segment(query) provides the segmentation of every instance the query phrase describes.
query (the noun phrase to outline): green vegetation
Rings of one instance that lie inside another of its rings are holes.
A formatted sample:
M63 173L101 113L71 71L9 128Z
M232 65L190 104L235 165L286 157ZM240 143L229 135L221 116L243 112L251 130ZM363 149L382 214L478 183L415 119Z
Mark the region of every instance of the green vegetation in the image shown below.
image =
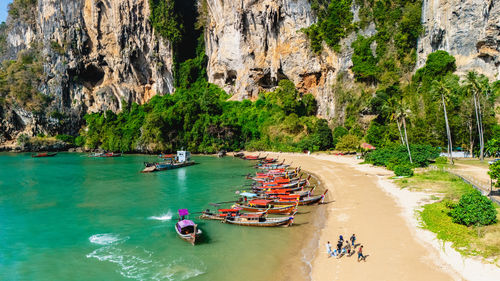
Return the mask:
M14 20L18 20L30 24L34 24L36 19L35 12L36 6L37 4L37 0L15 0L9 4L9 8L8 12L10 17Z
M448 158L444 156L439 156L441 157L437 157L435 160L435 163L438 164L447 164L448 162Z
M154 97L145 105L130 104L124 106L124 110L118 114L108 111L104 114L94 113L86 116L87 130L82 130L80 139L75 140L76 143L83 143L90 148L101 147L107 150L128 152L133 151L174 151L182 147L193 152L205 152L212 153L222 149L229 150L238 150L244 148L252 150L271 150L294 151L327 149L332 147L333 137L327 122L316 117L316 104L310 95L300 95L291 81L281 80L275 91L261 94L260 98L254 102L246 100L242 102L226 101L229 97L221 88L207 82L205 76L205 65L206 61L202 41L200 41L197 56L180 64L178 75L179 86L174 94Z
M352 0L337 0L333 1L325 0L310 0L312 9L315 13L317 17L317 23L313 24L309 27L303 30L310 40L311 46L314 52L319 53L322 49L322 44L323 40L329 47L339 50L340 46L339 43L341 39L348 35L348 34L353 28L352 24L353 16L351 10Z
M150 20L153 27L155 31L165 38L169 40L175 46L181 39L183 27L182 23L180 23L178 15L174 11L175 0L149 0L149 4L151 11Z
M173 95L156 96L148 103L141 106L134 104L127 106L118 114L109 111L104 114L91 114L86 116L87 131L82 133L86 147L93 148L99 146L107 150L130 152L139 150L152 151L174 151L179 148L183 147L193 152L205 152L212 153L221 149L236 150L244 148L252 150L265 150L301 151L305 149L316 150L329 148L332 141L331 132L325 120L304 114L302 101L298 96L294 102L279 103L284 96L295 95L286 90L296 91L291 81L281 80L277 91L264 94L255 102L245 101L241 102L227 101L228 96L219 87L208 83L203 79L199 79L188 88L179 88Z
M439 194L444 200L425 205L423 209L420 213L421 221L423 227L437 234L438 239L453 242L453 248L465 255L478 255L486 258L495 259L499 258L500 248L500 224L496 224L485 226L466 226L458 223L454 223L450 213L457 204L459 199L465 194L476 192L472 187L464 182L459 178L449 173L438 171L432 171L424 173L417 173L411 178L407 178L395 181L402 187L417 191L424 191ZM498 210L500 210L500 206L495 206L497 213L497 222L499 218ZM433 200L439 199L435 195Z
M0 56L1 56L5 53L7 46L7 25L5 22L1 22L3 23L0 23Z
M413 169L410 166L406 165L396 165L394 168L394 172L396 176L405 176L410 177L414 175Z
M75 145L75 137L70 135L64 134L57 134L55 138L56 140L60 140L66 143L73 145Z
M457 205L454 206L450 214L452 218L454 223L456 223L468 226L475 225L479 226L480 225L484 226L493 224L497 222L497 212L491 200L485 196L481 195L480 191L474 190L474 191L464 194L460 199Z
M370 163L377 166L385 166L389 169L393 169L397 166L401 165L413 167L425 167L429 165L429 161L439 156L439 149L428 145L409 145L412 152L413 165L410 162L409 157L406 146L398 145L393 146L389 146L378 149L368 154L365 158L365 163Z
M38 86L41 82L43 70L37 54L35 51L20 51L17 60L8 61L4 61L0 67L0 105L11 105L20 106L36 113L42 112L51 101L51 97L46 95L41 94L38 90Z
M490 165L489 164L489 169L488 174L490 177L494 182L496 187L500 187L500 161L498 161L494 163Z
M346 152L353 152L358 150L360 145L360 140L357 135L348 134L343 136L342 136L336 145L335 149L341 151Z
M352 58L353 64L352 70L355 74L355 78L359 81L364 81L373 83L377 81L377 75L380 71L377 65L378 61L374 55L371 46L374 41L374 38L366 38L360 35L359 35L356 41L353 42L352 47L354 51Z

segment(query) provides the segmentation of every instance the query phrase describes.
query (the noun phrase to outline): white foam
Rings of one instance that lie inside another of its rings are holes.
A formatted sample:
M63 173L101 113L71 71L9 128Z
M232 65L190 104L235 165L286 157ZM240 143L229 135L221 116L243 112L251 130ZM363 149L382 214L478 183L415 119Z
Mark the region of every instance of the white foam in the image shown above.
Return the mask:
M173 214L169 211L165 214L163 214L159 216L152 216L147 219L153 220L157 220L162 221L171 220L173 216Z
M126 240L130 237L125 237L123 238L116 234L108 233L104 234L96 234L89 237L89 241L94 244L103 245L107 245L112 244L119 241Z
M188 259L181 258L170 262L164 259L153 256L153 252L145 249L139 246L129 247L124 243L114 243L99 248L85 256L88 258L94 258L100 261L110 262L118 266L118 271L123 277L138 280L169 280L169 281L189 279L205 273L206 267L203 262L195 257L191 257ZM118 241L124 241L123 239Z

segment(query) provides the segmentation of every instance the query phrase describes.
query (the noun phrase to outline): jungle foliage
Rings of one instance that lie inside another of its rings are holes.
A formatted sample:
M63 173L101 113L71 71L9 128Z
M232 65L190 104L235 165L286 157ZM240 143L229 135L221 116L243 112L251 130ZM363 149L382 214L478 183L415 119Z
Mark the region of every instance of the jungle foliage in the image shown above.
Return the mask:
M311 4L311 8L315 13L318 21L302 31L309 37L311 47L315 53L319 53L322 49L322 43L323 41L330 47L338 51L340 48L340 40L346 36L353 28L352 24L353 16L351 10L352 0L338 0L334 1L324 0L310 0Z
M20 106L36 113L42 112L52 99L50 96L42 94L38 91L38 87L41 82L43 72L41 63L35 50L30 51L23 51L19 52L17 60L8 60L3 62L0 66L0 106L3 105Z

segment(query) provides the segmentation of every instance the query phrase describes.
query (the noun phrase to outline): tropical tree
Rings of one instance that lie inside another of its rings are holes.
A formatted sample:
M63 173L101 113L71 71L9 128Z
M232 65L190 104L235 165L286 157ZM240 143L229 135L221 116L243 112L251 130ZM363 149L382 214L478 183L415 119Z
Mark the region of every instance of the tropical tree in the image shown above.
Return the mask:
M451 163L454 164L452 153L453 148L452 141L451 132L449 124L446 106L446 102L449 98L451 95L452 91L449 86L446 82L448 81L444 80L434 80L432 86L431 91L435 94L440 96L441 101L443 108L445 123L448 142L448 153Z
M408 105L402 100L398 102L396 98L392 98L394 99L389 99L387 106L390 106L393 112L390 118L396 120L400 132L400 136L402 141L402 144L406 146L408 152L410 163L413 163L410 147L408 140L407 131L406 121L409 116L411 112ZM402 127L403 133L401 130Z
M480 76L475 72L472 71L467 74L465 87L467 92L473 100L474 108L479 136L480 152L480 160L483 161L484 159L484 135L482 115L482 109L481 104L484 99L485 95L489 94L489 85L488 80L485 76Z

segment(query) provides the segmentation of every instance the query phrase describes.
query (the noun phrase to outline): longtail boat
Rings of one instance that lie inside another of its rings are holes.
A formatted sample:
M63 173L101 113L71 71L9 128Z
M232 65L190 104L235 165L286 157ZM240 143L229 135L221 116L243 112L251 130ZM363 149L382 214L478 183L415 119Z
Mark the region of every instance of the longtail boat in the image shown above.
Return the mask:
M290 226L293 223L294 215L283 217L267 217L266 213L243 214L240 214L236 216L227 216L223 222L226 223L244 226L265 227Z
M144 162L145 168L140 172L147 173L159 171L175 169L183 167L191 166L196 164L190 157L190 153L186 151L177 151L177 156L174 158L163 158L169 161L157 162Z
M33 158L48 157L52 157L57 155L57 152L53 153L42 153L32 154L31 157Z
M192 220L185 219L189 214L188 210L186 209L179 209L178 212L180 217L179 221L175 224L175 229L179 237L184 240L191 243L193 245L195 245L197 239L201 236L202 232Z
M273 205L273 200L258 199L254 199L246 203L236 203L235 206L239 207L243 210L251 212L266 212L270 214L284 214L288 213L289 214L296 210L297 204L293 205L279 205L277 206Z
M232 208L228 209L220 209L216 211L218 212L213 212L208 209L202 212L200 216L201 219L216 220L225 220L227 216L233 216L238 215L241 209L242 208Z
M267 158L267 156L264 157L260 157L260 154L256 156L252 155L245 156L241 157L241 159L246 160L262 160Z
M325 190L324 194L312 196L300 197L300 195L278 195L276 200L272 202L274 203L272 204L279 205L286 205L293 204L297 201L300 206L306 205L310 205L318 203L318 204L323 203L325 197L328 190Z

